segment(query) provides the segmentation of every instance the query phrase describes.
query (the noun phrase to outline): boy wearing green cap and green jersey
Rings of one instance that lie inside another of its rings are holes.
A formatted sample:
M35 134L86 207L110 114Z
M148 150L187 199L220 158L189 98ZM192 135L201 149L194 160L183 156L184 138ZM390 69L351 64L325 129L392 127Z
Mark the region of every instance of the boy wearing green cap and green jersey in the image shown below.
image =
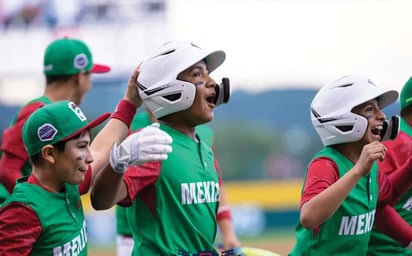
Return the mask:
M402 88L400 95L400 117L400 131L396 139L383 142L387 149L384 161L378 162L379 170L384 173L389 174L393 172L405 163L411 158L412 150L412 76ZM374 227L371 234L371 238L369 242L368 251L368 255L412 255L412 251L406 248L400 243L383 233L378 228ZM387 208L386 211L396 210L403 219L408 222L407 229L397 226L396 229L398 234L402 232L412 233L412 228L409 226L412 225L412 189L409 189L394 206L394 208ZM402 242L407 245L412 239L412 238ZM393 226L394 222L389 224ZM386 216L389 213L385 212Z
M154 126L145 127L139 135L131 136L116 146L126 134L128 126L121 118L121 113L115 112L109 122L96 137L95 142L90 146L91 138L90 129L97 126L108 118L110 114L106 113L89 123L80 108L73 101L58 101L44 106L34 112L24 124L22 137L33 168L31 175L19 179L13 192L1 206L0 211L0 255L87 255L87 231L80 196L89 190L91 171L96 173L107 165L111 146L110 162L117 166L128 166L167 158L167 153L172 150L168 144L172 141L169 136Z
M4 200L13 189L17 178L30 174L31 169L21 136L23 126L28 117L37 109L42 106L58 100L70 100L79 105L85 95L91 88L92 84L90 74L93 73L105 73L110 71L110 67L105 65L95 64L89 47L81 40L69 38L62 38L51 42L45 50L43 72L46 79L46 83L45 90L43 95L30 101L22 107L11 123L10 127L3 132L1 148L2 154L0 160L0 203Z

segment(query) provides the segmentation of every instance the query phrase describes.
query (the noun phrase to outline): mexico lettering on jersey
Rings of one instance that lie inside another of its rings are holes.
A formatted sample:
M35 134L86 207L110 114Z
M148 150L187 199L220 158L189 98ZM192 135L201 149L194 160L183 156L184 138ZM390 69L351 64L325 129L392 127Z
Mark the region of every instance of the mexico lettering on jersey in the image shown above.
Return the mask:
M191 204L195 204L212 203L220 201L220 192L219 183L214 181L204 181L200 182L181 183L181 201L182 205Z
M339 231L339 235L343 236L352 235L361 235L369 232L372 230L375 214L375 210L373 210L373 211L355 216L342 216Z
M70 241L59 246L53 248L53 255L56 256L76 256L80 254L86 247L87 243L86 222L84 220L83 225L83 226L79 234Z

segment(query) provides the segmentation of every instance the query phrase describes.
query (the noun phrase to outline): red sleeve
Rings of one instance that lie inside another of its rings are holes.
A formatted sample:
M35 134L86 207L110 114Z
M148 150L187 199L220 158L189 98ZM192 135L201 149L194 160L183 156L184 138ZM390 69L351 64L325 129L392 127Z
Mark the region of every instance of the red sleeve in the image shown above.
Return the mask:
M381 208L377 208L376 213L374 225L382 232L391 237L397 241L401 244L406 247L411 243L412 239L412 228L398 213L392 206L387 205Z
M384 142L384 144L387 149L384 161L378 161L378 166L380 175L379 180L379 189L380 189L378 205L381 206L385 204L395 204L399 199L411 186L410 181L412 177L412 164L411 160L412 148L412 137L403 132L401 132L395 140L389 140Z
M412 178L412 158L409 158L404 164L388 175L380 171L378 172L379 192L378 205L391 204L395 204L404 193L411 187L412 183L411 184Z
M337 181L339 178L338 170L337 166L334 161L329 158L324 157L320 157L312 161L309 166L307 171L303 190L300 205L301 206L312 198L317 195Z
M147 191L152 191L149 193L155 193L155 191L153 190L155 182L156 182L160 174L161 166L161 161L157 162L149 162L139 166L129 166L123 178L123 180L127 187L128 193L127 198L120 202L119 201L119 205L125 206L129 206L136 196L143 191L147 193Z
M41 233L41 225L37 216L33 210L25 204L19 203L11 203L0 208L0 255L6 256L10 255L29 255L32 249L33 244L37 241Z
M89 191L91 183L91 177L92 169L90 164L89 167L87 171L85 176L85 180L81 183L79 187L79 191L80 195L84 195L85 194Z
M387 174L391 173L402 166L412 155L412 137L407 134L401 131L398 136L395 140L388 140L383 142L383 143L387 149L384 161L378 161L379 170Z
M45 104L41 102L34 102L23 107L20 111L16 119L15 123L8 128L3 132L2 138L1 151L3 151L2 158L0 161L0 181L9 191L11 193L16 183L16 179L22 176L21 170L24 165L28 160L28 156L24 146L21 134L22 130L24 124L28 118L33 112Z

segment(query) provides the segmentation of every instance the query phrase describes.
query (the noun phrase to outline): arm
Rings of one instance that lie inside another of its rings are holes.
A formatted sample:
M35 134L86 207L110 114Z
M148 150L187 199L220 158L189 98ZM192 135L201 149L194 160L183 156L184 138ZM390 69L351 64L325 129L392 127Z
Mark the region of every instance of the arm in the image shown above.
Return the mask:
M352 189L356 184L360 178L356 175L349 172L341 178L339 179L337 167L335 163L331 159L323 158L318 158L309 165L303 191L302 197L300 219L303 226L308 229L311 229L320 225L334 214L334 213Z
M129 136L118 146L115 143L110 152L110 164L105 167L103 171L96 176L95 184L92 187L91 199L92 205L96 210L100 210L107 209L126 198L128 192L134 196L129 197L132 199L143 186L145 177L157 176L160 171L160 167L158 172L148 172L149 176L144 172L147 167L143 168L132 168L148 162L158 162L160 166L160 161L167 159L168 155L172 150L171 146L172 138L166 133L159 129L159 123L154 123L149 126ZM126 183L123 182L123 176L126 170L139 178L135 179L137 182L128 187L131 192L127 190Z
M228 250L233 248L237 248L241 246L241 244L237 238L233 225L230 209L226 193L223 186L221 186L220 191L220 203L217 215L217 221L221 234L222 238L223 250Z
M385 205L385 206L378 208L377 207L374 225L382 232L389 236L398 242L405 247L410 246L412 242L412 228L396 211L393 207L389 205Z
M125 94L123 98L118 105L110 120L96 136L91 145L94 160L91 166L92 173L91 176L92 184L97 173L105 167L109 160L109 153L111 148L114 143L118 144L125 138L137 108L141 106L142 102L138 94L135 84L138 74L138 68L136 68L130 78L128 84Z
M358 161L356 163L348 172L333 183L327 184L324 189L317 194L312 195L311 199L302 204L300 212L300 221L303 226L308 229L312 229L320 225L333 215L353 188L363 176L369 174L373 164L377 160L383 159L385 148L380 142L373 142L364 146ZM337 167L333 167L324 165L315 165L311 163L308 169L308 175L314 175L309 172L315 172L316 174L337 172ZM306 180L304 191L307 190L307 186L311 186L310 180Z
M233 225L231 213L229 203L226 192L224 188L223 176L218 161L216 154L215 148L213 146L213 150L215 154L215 158L214 163L219 176L220 194L220 201L219 208L217 214L217 222L222 238L223 251L228 250L234 248L238 248L242 245L237 238Z
M40 236L41 232L41 226L38 217L32 209L26 205L19 203L10 203L0 209L0 255L29 255L34 244Z
M404 164L389 174L385 174L384 172L379 171L379 192L378 205L391 204L396 203L399 199L412 185L412 158L409 158Z

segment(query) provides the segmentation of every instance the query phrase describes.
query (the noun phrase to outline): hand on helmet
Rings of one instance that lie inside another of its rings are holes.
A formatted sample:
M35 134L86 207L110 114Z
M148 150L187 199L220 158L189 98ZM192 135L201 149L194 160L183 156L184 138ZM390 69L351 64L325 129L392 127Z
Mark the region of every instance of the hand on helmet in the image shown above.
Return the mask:
M170 145L172 142L172 138L165 132L159 129L159 123L153 123L153 124L145 128L138 132L134 133L129 136L119 145L114 144L110 153L110 164L114 171L120 173L124 173L129 165L140 165L147 162L164 160L168 158L168 153L172 152L172 148Z

